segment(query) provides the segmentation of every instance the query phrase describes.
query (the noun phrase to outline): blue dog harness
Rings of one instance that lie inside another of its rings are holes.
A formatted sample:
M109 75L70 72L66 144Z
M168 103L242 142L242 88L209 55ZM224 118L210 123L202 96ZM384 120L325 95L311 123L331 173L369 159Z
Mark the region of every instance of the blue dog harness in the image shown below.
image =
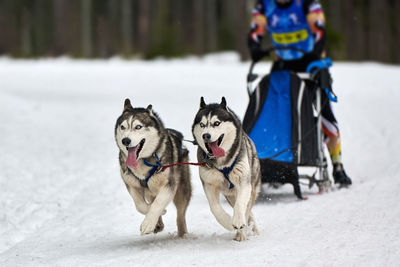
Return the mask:
M161 160L159 158L157 154L154 154L154 158L155 157L157 161L156 164L152 164L148 162L144 159L144 164L149 167L153 167L152 168L149 172L148 176L144 179L142 179L138 177L131 171L129 167L128 166L128 171L137 179L139 180L141 186L147 188L148 188L148 182L155 173L160 171L162 168Z
M234 188L234 184L230 181L229 175L230 173L233 169L236 164L238 157L239 156L237 156L234 161L230 167L226 167L222 169L219 169L215 167L215 169L222 173L227 181L229 182L229 189L230 189Z
M234 188L234 184L231 181L229 177L229 175L235 166L237 162L238 158L239 155L238 154L230 167L226 167L222 169L220 169L214 166L215 169L222 173L225 178L229 183L229 189L230 189ZM207 157L207 156L205 152L203 152L204 158L205 160ZM208 166L207 163L206 166Z
M170 167L176 165L174 164L166 166L162 166L161 161L156 153L154 156L157 159L156 164L152 164L147 161L144 158L144 164L149 167L153 167L152 168L149 172L148 176L144 179L142 179L138 177L133 173L129 167L128 168L129 173L133 175L135 178L139 180L141 186L145 188L148 188L148 183L154 174L164 170L166 167ZM237 155L234 161L230 167L226 167L222 169L219 169L214 166L215 169L222 173L225 178L229 183L229 189L230 189L234 188L234 184L230 181L229 175L235 166L237 162L238 157ZM191 163L183 163L186 164L199 165L201 164ZM204 158L205 158L208 156L204 153ZM204 163L200 165L203 166L207 166Z

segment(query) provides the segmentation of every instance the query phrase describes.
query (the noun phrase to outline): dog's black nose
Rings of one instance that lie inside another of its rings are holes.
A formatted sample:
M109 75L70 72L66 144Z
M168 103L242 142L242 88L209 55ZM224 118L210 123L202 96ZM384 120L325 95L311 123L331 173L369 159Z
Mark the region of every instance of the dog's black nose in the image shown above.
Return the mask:
M122 140L122 144L125 146L129 146L129 145L131 142L132 141L128 138L123 138Z
M211 139L211 135L208 133L204 133L206 134L202 134L204 135L202 136L204 141L209 141Z

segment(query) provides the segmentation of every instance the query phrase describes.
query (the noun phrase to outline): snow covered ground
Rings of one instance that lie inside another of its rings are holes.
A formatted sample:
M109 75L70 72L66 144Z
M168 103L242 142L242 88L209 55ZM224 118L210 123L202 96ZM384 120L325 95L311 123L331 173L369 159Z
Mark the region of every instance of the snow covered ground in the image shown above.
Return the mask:
M232 241L233 234L223 229L211 214L195 168L191 168L194 193L187 215L189 235L185 240L176 238L175 207L170 205L164 220L166 228L158 235L140 236L139 227L143 217L136 211L119 174L116 146L113 135L115 121L122 110L124 98L129 97L134 105L145 106L151 103L167 126L182 131L187 139L191 138L191 125L199 104L199 97L204 95L207 102L219 102L222 96L227 96L228 105L239 115L243 116L247 103L247 95L244 82L249 63L240 63L234 54L220 54L199 59L159 60L150 62L113 60L103 61L76 61L65 59L32 61L0 59L0 266L111 266L400 266L400 141L398 137L400 108L400 67L370 63L336 63L332 69L335 89L340 101L335 108L342 130L344 164L354 183L350 189L337 190L321 195L316 194L316 189L301 188L310 199L306 201L297 201L289 185L277 190L264 187L265 192L255 206L254 211L261 234L241 243ZM268 72L268 62L258 67L259 72ZM195 148L190 143L191 160L195 161Z

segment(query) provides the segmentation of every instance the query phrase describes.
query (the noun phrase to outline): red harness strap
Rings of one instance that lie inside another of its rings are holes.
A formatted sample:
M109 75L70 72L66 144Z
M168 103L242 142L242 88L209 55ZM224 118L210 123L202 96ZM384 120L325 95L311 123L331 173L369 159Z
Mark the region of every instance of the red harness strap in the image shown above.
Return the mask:
M161 167L161 171L163 171L168 168L170 167L182 165L189 165L202 166L206 166L206 164L204 163L196 163L185 162L181 163L176 163L168 165L163 166Z

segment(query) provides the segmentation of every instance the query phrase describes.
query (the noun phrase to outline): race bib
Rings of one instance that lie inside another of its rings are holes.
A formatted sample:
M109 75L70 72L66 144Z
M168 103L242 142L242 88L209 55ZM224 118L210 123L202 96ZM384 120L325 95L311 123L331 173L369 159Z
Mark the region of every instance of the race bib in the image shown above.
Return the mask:
M305 40L307 39L309 35L307 30L305 29L302 30L288 33L272 33L272 38L275 43L282 45L287 45L300 42Z

